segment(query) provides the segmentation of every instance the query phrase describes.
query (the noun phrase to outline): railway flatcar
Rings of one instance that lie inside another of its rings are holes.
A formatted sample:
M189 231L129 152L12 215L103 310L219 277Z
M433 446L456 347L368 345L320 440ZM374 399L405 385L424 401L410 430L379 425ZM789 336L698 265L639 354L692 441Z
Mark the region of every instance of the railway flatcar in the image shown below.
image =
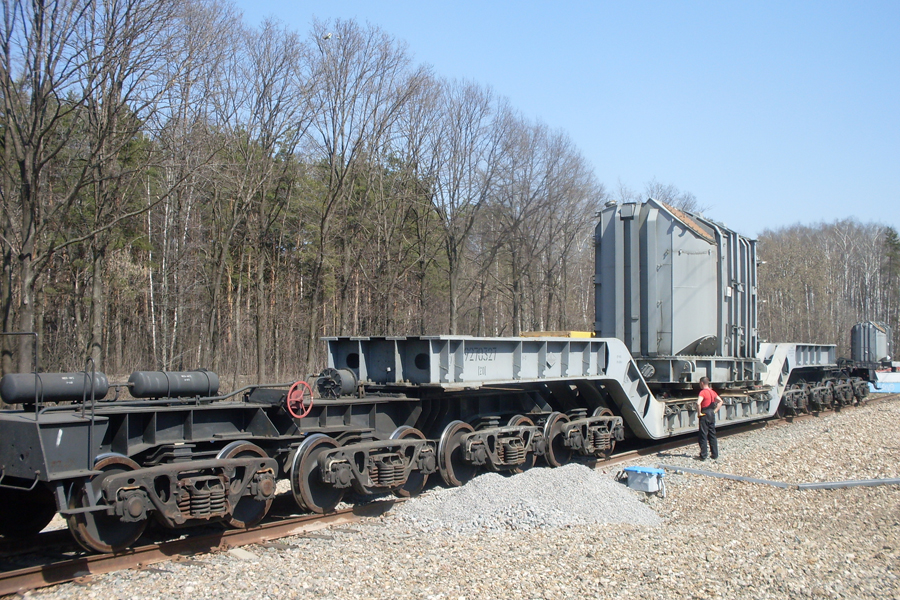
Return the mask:
M21 537L38 533L57 512L64 516L75 540L90 551L119 552L136 543L151 519L171 529L215 521L241 528L257 525L271 507L278 480L288 480L298 506L320 514L334 510L348 491L414 496L435 473L449 486L463 485L482 470L517 472L539 461L558 467L578 456L602 460L627 436L651 440L686 434L698 429L695 400L700 378L707 375L727 405L718 417L721 426L859 402L868 389L863 380L838 367L833 345L759 343L756 330L756 243L718 224L650 200L642 204L605 205L596 230L596 337L549 335L509 338L439 336L326 338L328 364L316 378L289 384L255 385L221 396L215 372L134 372L127 382L111 382L100 372L9 374L0 381L1 398L22 408L0 412L0 535Z

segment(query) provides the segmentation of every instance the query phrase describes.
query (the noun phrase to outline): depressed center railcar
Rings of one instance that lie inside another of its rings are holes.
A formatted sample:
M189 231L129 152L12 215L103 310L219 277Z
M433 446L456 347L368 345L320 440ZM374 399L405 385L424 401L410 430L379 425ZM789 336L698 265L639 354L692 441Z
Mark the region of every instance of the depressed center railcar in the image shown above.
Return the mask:
M695 403L699 378L707 375L727 403L719 424L739 423L860 401L868 387L836 368L834 345L760 344L756 332L756 243L717 224L651 200L643 204L606 205L596 231L596 337L558 335L512 338L443 336L326 338L328 367L308 382L254 386L219 396L217 375L209 372L134 372L128 382L110 383L102 372L8 374L0 383L0 396L23 408L0 411L0 535L27 536L39 532L58 511L64 516L75 539L87 549L102 552L119 551L136 543L151 518L172 529L215 520L236 528L256 525L270 508L278 480L287 478L299 507L317 513L332 511L349 489L364 494L390 491L400 496L416 495L435 472L449 485L462 485L481 470L518 471L539 460L556 467L578 456L605 458L625 436L656 440L697 430ZM126 387L132 399L118 399Z

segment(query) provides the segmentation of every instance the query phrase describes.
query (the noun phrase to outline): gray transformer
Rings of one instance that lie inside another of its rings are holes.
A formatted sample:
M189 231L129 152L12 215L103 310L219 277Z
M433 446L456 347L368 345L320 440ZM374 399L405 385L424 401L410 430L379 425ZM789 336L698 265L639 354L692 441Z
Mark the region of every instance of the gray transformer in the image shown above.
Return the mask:
M889 366L893 359L892 336L892 329L886 323L868 321L854 325L851 331L851 360L857 363L874 364L885 364Z
M650 198L646 203L607 204L602 210L595 234L596 254L595 285L595 330L598 337L614 337L622 340L640 365L645 379L662 382L692 383L705 374L715 382L752 382L760 379L757 359L757 271L756 242L704 218L677 210Z

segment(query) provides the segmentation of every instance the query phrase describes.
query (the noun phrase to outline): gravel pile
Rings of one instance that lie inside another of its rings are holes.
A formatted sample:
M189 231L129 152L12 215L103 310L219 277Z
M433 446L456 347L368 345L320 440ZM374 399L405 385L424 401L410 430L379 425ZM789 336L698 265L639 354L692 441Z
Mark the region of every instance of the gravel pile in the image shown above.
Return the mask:
M599 523L627 523L650 526L659 524L660 520L656 513L640 500L637 492L630 490L607 475L578 464L572 464L556 469L538 468L511 477L489 472L477 477L462 487L437 489L423 497L402 504L390 513L401 524L422 532L446 532L456 534L469 534L477 532L561 527Z
M576 598L672 599L871 598L900 600L900 486L801 491L693 475L667 475L667 497L646 496L646 507L655 510L662 522L652 527L629 516L618 522L598 522L561 527L550 526L556 514L544 506L534 528L472 527L484 509L478 496L467 490L435 490L398 513L262 545L258 545L97 577L81 584L67 584L30 593L26 596L44 599L204 598L222 600L386 598L460 599L491 598L553 599ZM764 429L720 439L720 460L702 463L691 460L697 446L636 460L641 465L674 464L780 481L801 482L900 476L900 401L855 408L788 425L770 425ZM597 479L590 477L557 496L561 508L579 505L588 487L610 479L622 466L599 467ZM434 517L426 512L441 504L455 515L471 512L447 528L454 534L433 533ZM554 471L537 470L503 480L512 487L531 477L585 477L581 467ZM516 512L528 503L508 499L506 490L492 489ZM493 486L499 481L493 476L472 483ZM627 491L624 505L642 495Z

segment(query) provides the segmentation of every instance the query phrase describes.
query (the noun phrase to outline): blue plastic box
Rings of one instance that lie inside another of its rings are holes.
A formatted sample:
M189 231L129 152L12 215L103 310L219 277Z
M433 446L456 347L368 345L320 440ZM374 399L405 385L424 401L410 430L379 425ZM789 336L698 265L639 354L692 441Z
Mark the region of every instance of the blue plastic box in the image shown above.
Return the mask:
M664 470L650 467L627 467L623 469L627 479L627 486L632 489L647 492L659 492L664 486L662 479L665 473Z

